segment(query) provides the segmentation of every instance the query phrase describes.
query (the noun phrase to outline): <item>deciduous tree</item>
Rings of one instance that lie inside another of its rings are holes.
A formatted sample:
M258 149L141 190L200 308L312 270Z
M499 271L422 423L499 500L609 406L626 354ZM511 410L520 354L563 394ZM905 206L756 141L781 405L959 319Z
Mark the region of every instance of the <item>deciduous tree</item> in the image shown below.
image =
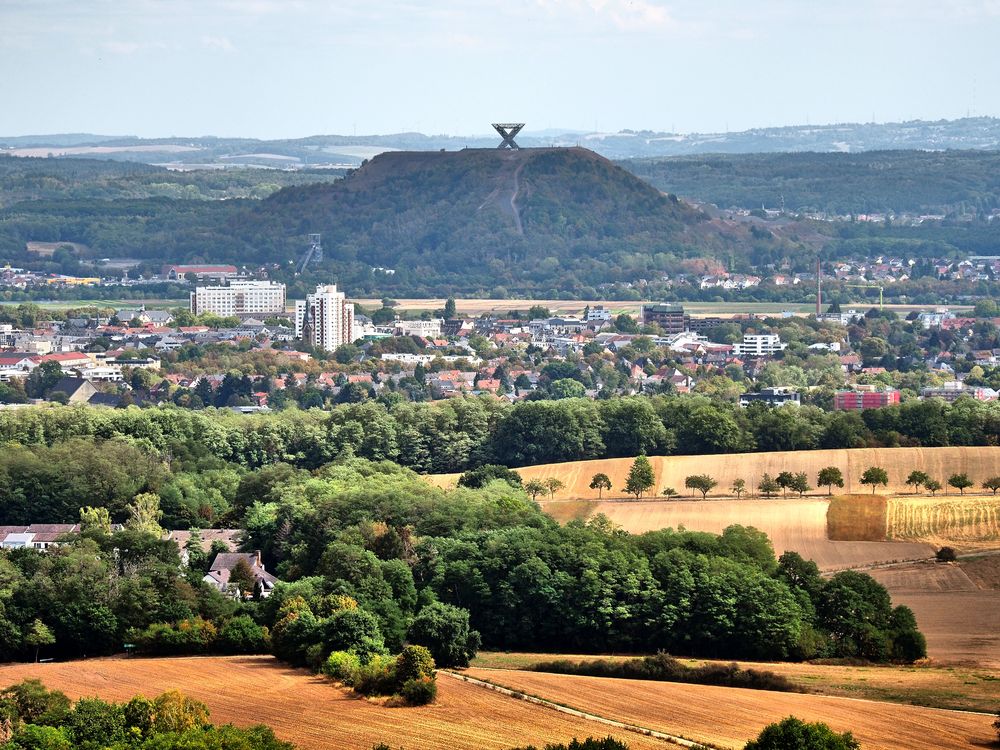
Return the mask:
M837 467L829 466L820 470L817 480L818 485L828 487L828 495L832 495L832 487L836 485L839 489L844 487L844 479L841 470Z
M708 492L717 485L717 481L707 474L691 475L685 478L685 488L694 489L701 492L704 500Z
M645 455L639 455L633 462L628 475L624 490L629 494L635 495L637 499L641 498L642 494L654 486L655 480L655 475L652 467L648 459Z
M603 490L609 490L613 487L611 481L607 474L603 473L597 473L592 478L589 488L592 489L597 489L599 493L599 499L602 499Z
M872 489L872 494L874 494L877 485L887 486L888 482L888 475L885 469L880 467L873 466L866 469L862 475L860 481L864 485L871 485Z

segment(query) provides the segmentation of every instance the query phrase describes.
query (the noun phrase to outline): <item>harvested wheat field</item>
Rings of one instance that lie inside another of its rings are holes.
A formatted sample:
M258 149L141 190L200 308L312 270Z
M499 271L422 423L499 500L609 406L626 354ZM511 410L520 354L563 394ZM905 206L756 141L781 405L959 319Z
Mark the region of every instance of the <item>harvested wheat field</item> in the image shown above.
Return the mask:
M887 534L892 539L920 539L939 546L949 545L960 546L964 549L1000 546L1000 497L988 496L894 498L888 501L886 512Z
M928 544L910 542L832 541L827 538L827 501L820 499L776 499L766 500L652 501L610 501L583 504L579 501L555 501L542 503L543 509L562 521L570 520L569 516L587 516L601 512L614 523L633 534L667 527L719 533L729 525L738 524L755 527L768 535L778 556L785 551L794 551L816 562L822 570L829 571L895 561L921 559L932 556L934 551Z
M304 748L368 750L380 741L409 750L500 749L533 744L537 746L591 736L616 736L634 748L648 749L664 743L638 735L569 716L454 680L440 678L437 704L418 708L387 708L356 697L303 670L290 668L270 657L195 657L170 659L104 659L76 662L0 666L0 687L38 676L49 688L58 688L72 697L95 696L121 701L139 693L150 697L173 687L209 705L213 723L232 723L243 726L259 723L269 724L280 738Z
M926 563L870 571L871 575L888 589L894 604L904 604L914 611L921 631L927 638L928 656L938 662L977 664L1000 671L1000 591L985 587L981 580L971 577L961 566Z
M823 721L838 731L852 731L864 750L940 750L944 748L966 748L972 745L987 746L996 737L991 727L993 716L844 698L693 685L496 670L470 669L466 672L471 676L605 717L730 748L740 748L766 725L792 715L808 721Z

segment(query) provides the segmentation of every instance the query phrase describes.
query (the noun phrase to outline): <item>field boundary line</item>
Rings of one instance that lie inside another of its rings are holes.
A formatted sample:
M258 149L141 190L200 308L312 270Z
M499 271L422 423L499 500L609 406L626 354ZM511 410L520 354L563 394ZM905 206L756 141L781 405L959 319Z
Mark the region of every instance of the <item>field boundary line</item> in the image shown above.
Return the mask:
M713 746L695 742L680 736L666 733L640 726L604 717L569 707L535 696L490 682L447 670L440 670L438 674L444 674L456 679L518 699L576 717L581 718L639 734L661 740L668 743L698 750L714 747Z

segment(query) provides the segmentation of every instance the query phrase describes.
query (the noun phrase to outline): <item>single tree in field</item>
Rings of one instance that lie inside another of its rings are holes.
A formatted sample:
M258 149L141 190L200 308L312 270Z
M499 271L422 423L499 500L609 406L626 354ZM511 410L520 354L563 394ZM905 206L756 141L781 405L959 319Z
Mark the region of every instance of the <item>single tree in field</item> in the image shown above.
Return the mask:
M968 475L964 473L954 474L948 478L948 484L953 487L960 490L960 494L964 495L964 489L973 486L973 482L969 479Z
M734 480L730 490L737 495L738 499L741 499L743 493L746 492L746 483L744 479L740 478Z
M653 469L648 459L645 455L639 455L634 461L629 472L624 489L629 494L635 495L636 499L640 499L643 493L653 487L655 483L655 477Z
M678 494L675 488L671 487L666 487L662 490L662 494L667 497L673 497Z
M610 478L604 473L597 473L592 478L592 480L589 486L590 489L597 489L599 492L599 499L602 499L603 490L609 490L613 487Z
M554 499L554 494L565 487L564 483L560 480L554 477L549 477L543 481L546 491L550 494L550 499Z
M537 496L547 491L547 488L543 481L536 479L532 479L525 483L524 484L524 490L531 496L533 501L537 501Z
M825 723L806 723L792 716L790 716L779 723L767 725L756 738L745 745L743 750L827 750L857 750L861 747L850 732L840 734L835 732Z
M982 487L985 489L990 489L995 496L1000 488L1000 476L996 476L990 478L983 482Z
M880 467L872 466L865 470L860 479L861 485L872 485L872 494L874 494L877 485L887 486L888 482L888 478L887 471Z
M930 478L928 474L919 470L915 470L910 472L906 480L906 484L914 486L914 495L918 492L920 487L926 485Z
M41 647L54 644L56 641L54 634L41 620L36 618L33 622L27 634L23 640L26 645L35 647L35 662L39 661L39 652Z
M780 488L780 486L774 478L765 472L758 487L761 493L768 497L770 497L776 493Z
M942 484L938 480L930 479L923 484L925 488L932 493L932 496L935 496L937 491L940 491L942 488Z
M712 489L717 485L717 481L707 474L700 475L692 475L685 478L685 488L694 489L700 491L705 499L708 491Z
M787 489L791 488L794 481L794 476L791 472L783 471L778 474L775 480L778 486L782 489L783 497L787 496Z
M801 498L804 494L804 493L813 489L809 484L806 473L802 472L794 474L792 482L789 486L791 490L798 492Z
M820 470L817 480L818 485L828 487L828 495L832 495L832 488L835 484L839 488L844 488L844 480L843 475L840 469L836 467L830 466Z

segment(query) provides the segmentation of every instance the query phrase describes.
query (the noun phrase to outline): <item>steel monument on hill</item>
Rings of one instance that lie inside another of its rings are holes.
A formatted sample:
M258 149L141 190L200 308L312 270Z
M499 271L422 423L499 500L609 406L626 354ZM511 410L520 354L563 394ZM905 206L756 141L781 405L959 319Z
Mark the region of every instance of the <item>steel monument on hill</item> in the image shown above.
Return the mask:
M500 149L506 149L519 150L520 148L513 139L520 131L524 127L524 123L493 123L493 126L503 139L497 148Z

